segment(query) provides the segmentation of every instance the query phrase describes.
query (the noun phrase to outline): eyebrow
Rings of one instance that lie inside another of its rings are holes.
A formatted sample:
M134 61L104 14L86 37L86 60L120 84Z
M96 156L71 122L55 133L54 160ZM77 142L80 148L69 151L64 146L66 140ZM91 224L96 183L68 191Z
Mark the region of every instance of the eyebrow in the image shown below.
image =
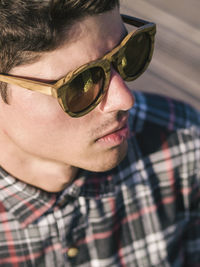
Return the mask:
M125 26L123 28L122 36L121 36L119 41L112 49L108 51L102 56L101 56L95 60L103 59L102 58L120 44L126 36L127 36L128 32ZM43 80L34 79L37 81L41 81L45 83L50 84L52 83L53 84L60 80L67 75L70 71L69 72L65 74L65 75L60 78L53 80L47 81L49 80L44 81L46 80L43 81ZM84 64L82 65L84 65L90 62L91 61L87 62ZM95 61L94 59L93 61Z
M60 78L51 80L42 78L32 77L20 75L14 75L15 77L25 79L32 81L39 82L49 85L53 85L54 84L66 76L70 71L68 72L61 77ZM127 28L124 26L123 29L121 37L119 41L112 49L107 52L102 56L96 59L97 60L102 58L107 54L110 52L121 43L128 33ZM88 62L84 64L90 63ZM124 23L123 21L123 26L124 24ZM94 59L93 61L95 61Z

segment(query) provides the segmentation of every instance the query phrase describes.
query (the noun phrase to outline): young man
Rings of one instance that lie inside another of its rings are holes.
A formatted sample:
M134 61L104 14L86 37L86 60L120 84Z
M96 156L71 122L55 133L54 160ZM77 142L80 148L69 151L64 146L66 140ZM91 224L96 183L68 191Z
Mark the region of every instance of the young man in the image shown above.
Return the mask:
M135 80L146 68L151 59L154 43L155 25L138 19L120 15L117 0L44 0L1 0L0 5L0 72L1 90L0 111L0 144L1 148L0 163L0 266L57 266L107 267L116 266L197 266L200 262L199 191L199 160L200 156L199 121L199 112L182 103L159 96L131 92L124 81ZM128 34L123 21L135 26L134 31Z

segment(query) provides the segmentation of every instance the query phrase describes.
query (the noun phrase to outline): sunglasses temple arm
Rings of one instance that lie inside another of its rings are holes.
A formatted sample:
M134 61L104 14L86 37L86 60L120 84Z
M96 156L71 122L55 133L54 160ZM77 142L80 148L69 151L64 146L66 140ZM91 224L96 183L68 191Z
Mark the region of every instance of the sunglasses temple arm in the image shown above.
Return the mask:
M123 14L121 14L123 21L128 24L138 27L140 27L144 25L149 24L149 22L138 18Z
M55 97L56 97L57 93L55 88L53 88L50 84L46 84L36 81L30 81L23 78L15 77L14 76L10 77L5 75L1 75L0 73L0 82L4 82L10 84L16 85L26 89L34 91L38 91L39 92L47 95L51 95Z

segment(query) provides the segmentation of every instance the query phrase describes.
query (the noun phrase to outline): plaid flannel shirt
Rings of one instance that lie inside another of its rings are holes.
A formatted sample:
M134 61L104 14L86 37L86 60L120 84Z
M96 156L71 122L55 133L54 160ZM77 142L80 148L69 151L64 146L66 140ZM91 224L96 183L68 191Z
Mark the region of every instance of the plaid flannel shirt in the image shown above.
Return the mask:
M56 267L73 266L86 267L171 267L195 267L200 266L200 192L199 188L200 178L200 113L187 105L167 98L149 94L135 93L136 103L129 116L131 134L129 141L129 150L125 159L113 170L102 173L95 173L83 171L75 181L62 192L58 194L49 193L27 185L16 179L1 169L0 174L0 266L7 267L37 266Z

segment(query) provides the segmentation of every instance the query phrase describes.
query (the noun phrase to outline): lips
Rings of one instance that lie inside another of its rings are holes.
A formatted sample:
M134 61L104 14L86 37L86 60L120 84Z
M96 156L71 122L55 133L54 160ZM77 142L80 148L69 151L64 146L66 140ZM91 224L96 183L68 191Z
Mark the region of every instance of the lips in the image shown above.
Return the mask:
M119 145L125 141L129 136L129 130L127 122L128 118L128 116L127 116L121 120L117 127L116 127L109 131L104 134L102 134L102 136L96 140L96 142L101 144L114 146Z

